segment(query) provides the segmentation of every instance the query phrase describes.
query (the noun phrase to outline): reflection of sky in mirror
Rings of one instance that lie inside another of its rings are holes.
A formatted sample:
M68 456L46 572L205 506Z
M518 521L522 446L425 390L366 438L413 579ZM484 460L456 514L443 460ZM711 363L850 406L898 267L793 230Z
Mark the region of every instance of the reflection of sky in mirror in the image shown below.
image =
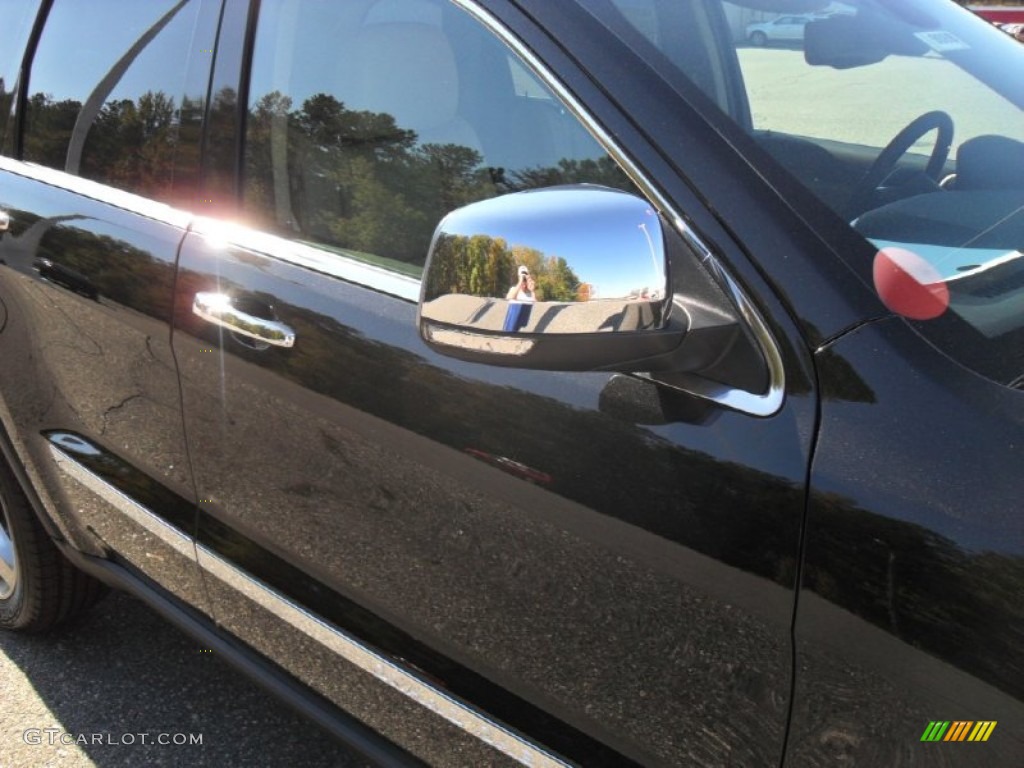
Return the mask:
M623 298L643 289L664 295L665 274L661 227L657 213L644 201L624 193L595 188L583 190L578 188L520 193L482 202L459 212L446 223L454 233L465 235L485 234L495 238L503 238L510 247L523 246L541 251L547 257L563 257L581 282L594 286L594 299Z
M84 101L112 67L150 27L177 4L176 0L147 0L143 2L125 2L121 0L90 0L90 13L82 13L79 3L57 3L49 16L31 72L30 93L48 93L56 100L72 99ZM190 0L136 59L113 91L112 97L136 99L148 90L162 90L179 102L185 76L184 65L191 42L198 1Z

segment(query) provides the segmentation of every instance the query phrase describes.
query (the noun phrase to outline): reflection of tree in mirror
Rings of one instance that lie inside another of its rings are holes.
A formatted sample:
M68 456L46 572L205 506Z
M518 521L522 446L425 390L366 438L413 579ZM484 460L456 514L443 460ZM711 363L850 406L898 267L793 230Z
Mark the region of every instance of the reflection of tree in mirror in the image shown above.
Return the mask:
M537 281L538 290L543 299L549 301L580 301L585 300L580 291L582 283L563 257L550 256L545 258L538 258L535 264L524 260L531 269ZM531 253L540 254L531 249ZM519 248L513 251L518 252Z
M581 282L564 258L546 255L537 250L520 246L509 247L505 240L484 235L465 236L457 235L442 235L434 245L434 266L427 277L426 296L435 297L447 294L461 294L485 297L504 297L511 283L515 281L517 268L522 265L528 267L537 284L537 291L544 301L580 301Z

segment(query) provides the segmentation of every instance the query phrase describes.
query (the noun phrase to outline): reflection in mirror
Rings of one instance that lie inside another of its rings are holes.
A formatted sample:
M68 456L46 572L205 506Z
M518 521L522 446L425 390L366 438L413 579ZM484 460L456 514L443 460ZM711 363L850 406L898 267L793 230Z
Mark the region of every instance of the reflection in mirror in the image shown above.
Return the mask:
M441 222L433 239L423 286L422 319L486 333L568 334L652 330L664 327L669 307L663 237L659 216L646 201L624 192L593 185L576 185L517 193L472 204L451 213Z

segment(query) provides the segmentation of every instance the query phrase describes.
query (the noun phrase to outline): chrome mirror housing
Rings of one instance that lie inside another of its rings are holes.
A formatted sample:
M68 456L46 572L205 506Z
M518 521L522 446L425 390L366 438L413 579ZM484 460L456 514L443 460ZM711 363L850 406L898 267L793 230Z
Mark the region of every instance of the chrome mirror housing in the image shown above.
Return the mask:
M625 363L667 352L679 343L687 325L672 324L673 308L662 223L652 206L634 195L601 186L578 185L521 192L478 202L452 212L438 225L428 256L421 293L419 323L424 340L440 352L462 358L520 367L584 370L621 368Z
M591 185L575 185L520 192L475 203L450 213L438 226L428 255L420 297L418 320L421 337L435 352L469 361L520 368L565 371L615 371L642 374L664 385L728 405L764 415L777 409L777 391L757 337L736 310L742 295L713 258L669 227L647 201L622 191ZM761 323L743 298L744 316Z

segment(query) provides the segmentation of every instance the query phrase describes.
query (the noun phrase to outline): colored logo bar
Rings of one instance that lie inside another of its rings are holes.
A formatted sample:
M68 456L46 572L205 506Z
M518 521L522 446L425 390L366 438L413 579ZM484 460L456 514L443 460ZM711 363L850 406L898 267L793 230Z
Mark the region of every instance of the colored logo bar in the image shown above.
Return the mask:
M998 721L930 721L921 737L921 742L961 742L965 741L978 742L988 741Z

